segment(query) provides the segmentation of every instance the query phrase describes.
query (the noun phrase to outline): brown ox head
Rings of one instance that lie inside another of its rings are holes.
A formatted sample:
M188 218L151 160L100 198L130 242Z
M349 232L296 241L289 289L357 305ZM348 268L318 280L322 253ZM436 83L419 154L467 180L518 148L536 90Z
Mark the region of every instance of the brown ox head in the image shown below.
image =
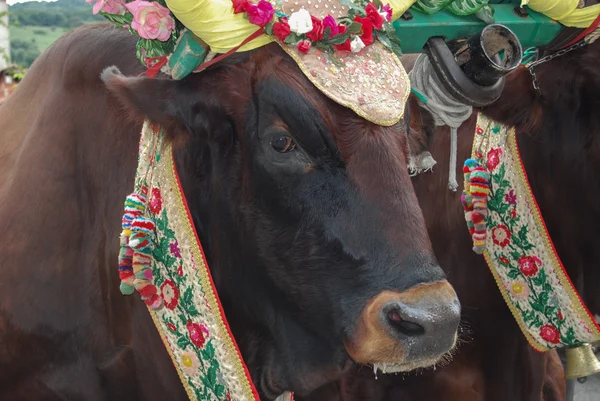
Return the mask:
M460 311L459 302L433 255L421 212L407 172L407 143L405 123L391 127L375 126L327 98L313 87L294 62L274 44L232 59L180 81L165 79L125 78L114 68L105 69L102 79L127 109L166 126L175 143L177 168L227 316L261 397L272 399L286 389L305 394L336 378L354 361L400 372L437 363L455 344Z

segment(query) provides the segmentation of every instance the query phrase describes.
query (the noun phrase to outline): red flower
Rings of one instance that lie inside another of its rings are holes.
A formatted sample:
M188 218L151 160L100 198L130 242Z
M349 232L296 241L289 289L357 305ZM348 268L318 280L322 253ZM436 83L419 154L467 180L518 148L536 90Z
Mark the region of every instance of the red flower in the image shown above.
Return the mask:
M343 51L351 51L351 42L348 38L345 42L339 45L335 45L334 47L338 50ZM340 25L338 26L339 30L339 34L345 34L347 31L347 26L345 25Z
M165 280L161 287L160 286L161 291L161 295L163 299L165 307L171 310L175 309L178 303L179 291L174 282L170 280Z
M510 214L510 216L513 220L514 219L518 216L517 215L516 209L513 209Z
M376 29L380 29L382 28L384 23L385 23L385 18L380 14L375 6L371 3L370 3L366 6L365 11L367 16L371 21L373 25Z
M323 21L320 19L313 16L311 16L312 23L313 27L313 28L310 33L309 31L306 35L310 41L315 42L322 40L324 35L324 30Z
M492 239L495 244L500 246L503 248L507 246L510 242L511 237L511 233L505 225L500 224L492 229Z
M193 344L201 349L203 347L206 341L205 337L205 333L208 334L208 331L201 325L196 323L188 322L187 325L189 336Z
M518 259L519 267L520 265L520 270L524 275L528 277L532 277L536 275L539 270L542 264L541 260L535 256L522 256Z
M549 343L554 344L558 344L560 341L560 334L557 328L552 325L548 324L546 324L540 328L540 335L543 339Z
M234 13L241 13L247 11L251 5L247 0L232 0L234 11Z
M286 20L282 22L277 22L273 24L273 34L278 38L283 41L284 40L290 35L291 31L289 25Z
M173 332L177 332L177 329L175 325L171 323L167 323L167 325L168 329L172 331Z
M502 264L507 265L511 264L510 263L509 260L505 257L501 257L498 259Z
M297 47L300 52L304 54L307 54L311 47L311 42L308 40L304 40L299 42Z
M181 277L183 277L184 273L183 272L183 267L184 266L180 265L177 270L177 274Z
M488 152L487 161L487 167L489 171L493 170L497 167L500 162L503 153L501 148L493 148Z
M358 17L354 17L354 21L361 24L361 30L359 34L361 39L366 46L370 46L373 42L373 25L372 21L368 18Z
M562 310L558 310L558 319L562 321L563 319L564 321L564 317L561 311Z
M483 134L484 131L482 127L478 126L476 128L476 134L480 135Z
M159 188L153 188L152 191L152 196L150 200L149 205L151 212L155 215L159 215L162 209L163 200L162 199L161 192Z

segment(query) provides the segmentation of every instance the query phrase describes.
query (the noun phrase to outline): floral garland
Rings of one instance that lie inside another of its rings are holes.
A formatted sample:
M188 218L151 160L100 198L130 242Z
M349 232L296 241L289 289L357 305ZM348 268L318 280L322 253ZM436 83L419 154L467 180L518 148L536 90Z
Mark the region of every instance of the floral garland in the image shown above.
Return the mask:
M232 0L235 13L245 13L250 22L263 28L266 34L277 37L281 41L287 44L296 45L301 53L306 54L313 46L321 50L331 52L335 50L357 52L370 45L377 39L385 46L398 55L402 55L400 41L396 35L391 20L393 11L389 4L382 4L380 0L368 1L362 0L356 1L360 6L349 0L339 1L349 8L348 15L340 19L339 24L331 14L322 19L312 16L306 9L301 9L288 16L275 10L270 2L261 0L256 5L247 0Z
M474 163L489 176L489 184L485 225L489 234L484 239L483 254L505 300L529 343L538 351L567 346L571 347L600 340L600 329L583 303L565 271L547 231L538 206L529 186L527 175L521 160L514 128L503 126L479 113L471 158L467 160L468 168ZM473 174L474 168L465 169L465 190L469 193L469 174ZM466 207L465 216L469 224L469 211Z
M313 47L329 52L338 51L358 52L376 40L398 55L402 55L399 39L391 22L392 10L389 4L382 4L380 0L369 1L365 0L340 0L341 3L349 8L348 15L337 21L330 14L322 19L313 16L304 8L288 16L275 10L270 2L262 0L255 4L247 0L232 0L232 5L235 13L244 13L250 22L260 27L264 33L275 37L285 44L296 45L298 50L305 54ZM138 36L136 56L148 67L154 66L160 59L162 63L158 68L165 64L165 56L172 54L185 27L173 15L163 0L146 1L142 0L85 0L89 3L93 3L93 13L102 15L118 27L126 28L134 35Z
M156 59L171 54L174 50L181 32L185 27L173 16L163 0L144 1L140 0L129 1L125 0L85 0L89 3L94 3L93 14L100 14L117 26L129 29L130 33L139 37L136 47L137 49L136 55L147 67L153 65Z

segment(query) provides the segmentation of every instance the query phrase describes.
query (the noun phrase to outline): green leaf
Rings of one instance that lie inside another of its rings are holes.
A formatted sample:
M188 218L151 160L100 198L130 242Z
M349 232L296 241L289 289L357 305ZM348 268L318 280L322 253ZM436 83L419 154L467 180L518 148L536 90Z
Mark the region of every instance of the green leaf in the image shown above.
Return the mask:
M215 351L214 346L213 346L211 341L208 341L205 345L205 347L200 351L201 355L204 360L210 360L214 359L215 355Z
M439 11L450 3L455 0L419 0L411 7L414 9L423 13L428 14L433 14Z
M327 44L334 45L338 45L342 44L351 37L348 33L343 33L345 34L340 34L336 35L325 42Z
M542 287L547 281L547 277L544 270L539 270L537 275L531 279L536 286Z
M362 24L357 22L352 22L347 28L347 32L351 34L357 34L361 32L362 28Z
M549 298L549 294L546 292L541 292L538 297L538 301L540 305L546 307L548 303ZM544 311L545 313L545 310Z
M177 340L177 346L182 349L188 348L186 347L192 344L191 343L187 337L185 336L180 336Z
M130 13L124 14L126 15L114 14L109 14L105 12L101 11L102 12L98 12L112 23L120 27L127 25L130 25L133 19L133 15Z
M216 368L215 368L211 366L208 370L207 373L207 379L210 386L213 389L216 384L216 380L217 372Z
M543 306L536 302L530 302L530 306L536 311L542 313L544 312L544 306Z
M349 11L353 11L358 15L364 16L366 15L364 10L365 9L358 6L350 0L339 0L339 3L346 6L351 10Z
M511 251L513 252L510 252L511 258L516 261L518 261L518 259L522 256L521 253L515 251Z
M302 39L302 37L293 32L292 32L285 38L284 42L287 44L294 44L300 42Z
M223 385L219 384L218 383L215 387L215 394L217 397L221 397L225 395L225 388Z
M510 270L507 275L508 275L509 278L514 279L518 279L516 278L520 277L520 272L518 270L512 269L514 270Z
M542 287L544 291L548 291L549 292L553 290L552 286L548 283L546 283L548 282L544 283Z

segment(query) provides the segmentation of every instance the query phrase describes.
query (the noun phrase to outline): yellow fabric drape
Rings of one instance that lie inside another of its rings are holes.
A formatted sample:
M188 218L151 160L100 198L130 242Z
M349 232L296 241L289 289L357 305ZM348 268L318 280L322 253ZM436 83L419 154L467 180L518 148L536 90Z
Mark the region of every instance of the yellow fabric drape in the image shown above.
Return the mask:
M393 10L392 21L394 21L401 17L401 15L409 9L417 0L388 0L387 3L391 6L392 10ZM383 0L382 2L384 5L387 1Z
M234 14L232 0L166 0L167 6L182 24L209 45L212 51L219 53L224 53L234 48L258 29L256 25L251 24L242 13ZM417 0L390 0L389 3L393 10L393 20L399 18ZM248 51L265 45L275 40L267 35L262 35L242 47L237 51Z
M182 24L205 42L213 52L224 53L236 47L245 39L254 33L259 28L247 20L243 13L234 14L232 0L166 0L167 6ZM261 35L237 51L248 51L266 45L275 39L267 35Z
M600 4L586 7L581 9L577 8L580 0L522 0L521 6L527 5L528 7L553 19L568 27L583 28L588 28L600 13Z

